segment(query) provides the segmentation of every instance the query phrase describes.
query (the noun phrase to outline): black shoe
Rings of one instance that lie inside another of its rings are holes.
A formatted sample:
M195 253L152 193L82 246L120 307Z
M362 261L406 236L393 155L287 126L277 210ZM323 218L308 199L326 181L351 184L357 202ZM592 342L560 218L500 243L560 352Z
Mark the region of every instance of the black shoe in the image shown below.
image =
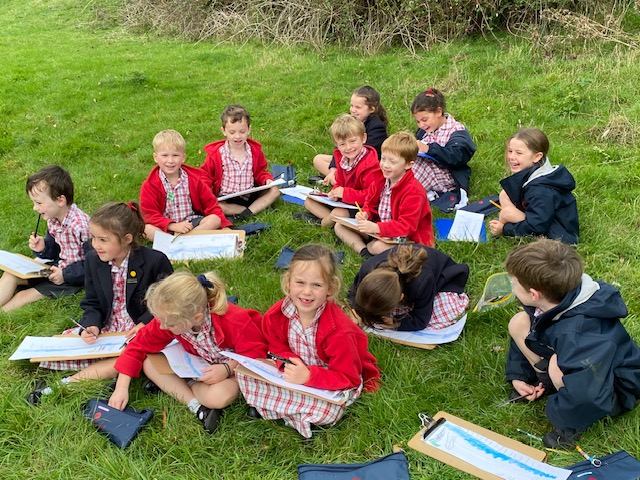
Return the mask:
M364 247L358 254L366 260L373 257L375 255L373 255L369 252L367 247Z
M35 389L27 395L26 399L29 404L34 405L38 405L43 394L42 390L46 388L46 383L42 380L37 380Z
M216 431L218 427L218 423L221 415L222 409L211 409L204 406L201 406L195 416L201 421L206 432L212 434Z
M318 175L314 175L316 176L312 176L308 177L308 183L312 185L316 185L321 184L325 181L324 180L325 177Z
M160 392L161 390L154 382L148 379L142 383L142 387L144 391L150 394L156 394Z
M254 420L258 420L263 418L255 407L251 406L250 405L247 412L247 416L251 419Z
M567 428L567 429L554 428L554 429L546 434L543 438L544 445L549 448L560 449L572 449L575 447L576 443L584 432L583 430L579 430Z
M294 212L293 214L293 218L295 219L299 219L303 220L312 225L321 225L322 221L322 220L309 212L305 211L301 211L303 212Z

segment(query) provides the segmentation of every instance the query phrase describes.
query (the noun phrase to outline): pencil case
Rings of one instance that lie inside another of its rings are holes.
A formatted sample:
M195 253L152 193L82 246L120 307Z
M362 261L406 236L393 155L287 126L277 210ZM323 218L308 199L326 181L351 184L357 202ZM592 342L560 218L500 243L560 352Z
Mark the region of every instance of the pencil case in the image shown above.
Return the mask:
M596 467L589 461L584 461L564 468L573 471L567 480L637 480L640 476L640 462L624 450L622 450L599 458L602 466Z
M107 400L97 399L91 399L86 405L84 409L84 415L99 431L107 436L110 441L120 448L127 448L142 428L152 417L154 409L137 410L131 407L127 407L122 411L109 406Z
M397 452L366 463L354 464L302 464L297 467L299 480L351 480L355 479L362 480L410 480L407 461L406 457L404 452Z

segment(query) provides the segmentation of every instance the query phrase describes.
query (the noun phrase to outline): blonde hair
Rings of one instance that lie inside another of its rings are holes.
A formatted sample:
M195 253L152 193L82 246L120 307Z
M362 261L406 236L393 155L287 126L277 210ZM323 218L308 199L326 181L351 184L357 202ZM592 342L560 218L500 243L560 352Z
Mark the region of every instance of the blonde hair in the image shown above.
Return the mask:
M341 114L333 123L330 128L330 133L334 141L343 140L355 136L364 137L366 131L364 123L349 114Z
M155 152L164 145L170 145L178 149L183 153L186 151L186 142L182 135L178 132L172 129L168 129L159 132L155 136L152 143Z
M149 287L145 296L148 309L155 316L160 313L163 319L157 318L163 326L172 325L170 326L189 327L194 326L194 319L197 313L204 313L208 304L212 314L224 314L228 308L224 283L215 273L211 271L197 277L190 272L185 270L175 272Z
M383 323L382 317L387 316L401 301L405 285L409 283L419 275L428 257L427 250L409 245L401 245L390 251L387 259L366 275L358 286L355 297L355 309L365 325L370 326L379 323Z
M418 154L418 145L415 137L407 132L400 131L390 136L382 143L381 150L382 153L387 152L400 157L408 164L415 161Z
M323 279L329 286L329 300L333 302L337 303L337 296L340 292L342 287L342 280L341 273L337 265L336 256L334 252L326 246L318 244L309 244L302 247L294 253L289 268L281 277L281 287L284 294L289 295L289 285L291 274L302 262L316 262L320 265L323 275Z

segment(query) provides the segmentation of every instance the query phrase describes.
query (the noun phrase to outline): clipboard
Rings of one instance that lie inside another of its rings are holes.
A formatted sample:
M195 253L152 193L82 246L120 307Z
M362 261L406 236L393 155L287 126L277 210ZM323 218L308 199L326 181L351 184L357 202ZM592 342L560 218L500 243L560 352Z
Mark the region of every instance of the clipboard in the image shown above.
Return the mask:
M184 235L188 236L203 235L210 234L214 235L227 234L234 234L238 236L236 247L237 257L242 257L244 253L246 233L246 230L225 228L220 230L192 230Z
M400 344L417 348L428 350L432 350L436 348L437 344L423 344L402 340L388 337L384 337L378 336L372 333L370 334L374 337L385 341L389 341Z
M409 244L414 243L406 237L382 237L378 235L374 234L364 234L374 238L379 240L387 244L394 245ZM358 230L356 225L345 218L331 215L331 219L336 222L356 232L363 234Z
M242 230L227 229L218 230L193 230L185 234L171 235L164 232L157 232L154 239L153 248L164 253L172 262L179 261L202 260L217 257L213 256L208 256L189 258L174 257L172 253L175 241L180 238L185 237L191 237L205 235L236 235L236 240L233 249L234 253L232 257L224 257L227 258L236 259L242 257L244 253L246 232Z
M50 267L31 258L21 254L4 251L2 251L3 255L10 256L14 256L19 257L19 261L27 261L40 269L35 272L24 274L25 273L20 273L6 266L0 262L0 269L15 276L16 277L24 280L28 279L41 278L47 278L51 272Z
M48 361L82 360L94 359L113 358L118 357L124 349L122 349L115 353L108 353L73 356L57 356L29 359L29 362L34 363L38 363ZM107 333L103 333L98 336L103 337L107 337L122 336L125 341L124 332L109 332ZM51 336L58 338L70 336L68 335L61 334Z
M217 197L218 202L223 201L240 196L247 195L257 192L263 191L275 186L275 187L288 186L288 182L281 177L274 179L273 183L268 184L254 187L248 189Z
M433 416L433 422L424 427L408 442L408 446L431 457L483 480L502 480L501 478L463 461L452 455L442 451L424 442L423 437L426 431L431 428L434 428L445 421L449 421L459 426L474 432L537 461L545 462L547 458L547 453L512 439L496 433L452 415L442 411L440 411Z
M307 396L338 405L344 405L348 399L342 398L339 400L332 400L318 396L308 392L302 391L292 387L287 387L280 385L276 385L279 388L283 388L291 390ZM239 363L238 366L233 370L236 372L253 378L262 381L271 385L275 385L271 382L260 375L248 369Z

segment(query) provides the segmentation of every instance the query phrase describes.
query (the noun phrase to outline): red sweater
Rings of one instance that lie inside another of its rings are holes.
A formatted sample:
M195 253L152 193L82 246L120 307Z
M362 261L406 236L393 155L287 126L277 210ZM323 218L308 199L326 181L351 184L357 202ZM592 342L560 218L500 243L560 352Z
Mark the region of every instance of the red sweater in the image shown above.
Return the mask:
M380 373L376 365L376 359L368 350L368 339L365 333L349 319L335 303L328 302L319 320L316 338L316 346L318 357L328 364L327 368L316 366L308 366L312 376L305 385L318 388L332 390L355 388L363 381L365 390L376 391L380 383ZM291 351L288 342L289 320L282 312L281 307L283 300L280 300L265 313L262 325L263 333L268 343L269 351L287 358L298 356Z
M372 146L365 145L366 153L355 168L347 172L339 165L343 157L338 149L334 150L333 155L336 162L336 182L335 187L344 187L342 201L353 205L357 202L360 206L364 204L368 187L372 185L380 185L381 189L384 184L385 180L380 167L376 150Z
M202 172L202 179L206 186L212 191L215 196L219 196L223 175L222 158L220 152L221 147L225 144L226 140L221 140L208 144L203 148L206 153L206 157L205 161L200 168ZM269 171L266 158L261 148L261 144L251 139L247 139L251 151L252 159L252 168L255 186L261 186L267 184L268 181L273 180L273 177Z
M140 205L145 222L161 229L166 232L169 224L177 221L163 216L166 205L166 192L159 176L159 167L155 166L141 186L140 195ZM210 191L201 180L201 173L198 168L182 165L182 170L187 174L190 198L194 212L198 215L208 216L214 214L221 218L221 229L233 225L225 216L216 199Z
M227 312L222 315L212 314L211 318L217 345L224 350L231 350L239 354L254 358L265 358L267 351L265 341L259 327L261 319L260 313L254 310L244 309L233 304L229 303ZM185 340L179 335L175 335L168 330L162 330L156 317L151 322L138 331L135 337L127 346L116 362L115 367L117 371L131 377L137 377L142 369L142 365L148 354L161 352L172 340L176 339L180 342L187 352L199 356L191 344Z
M379 187L374 184L369 187L363 209L372 221L378 220L377 224L380 229L380 237L395 237L406 236L413 242L433 247L435 242L432 226L432 218L430 206L424 187L416 180L412 171L408 169L401 179L391 189L391 220L387 222L380 222L377 210L380 202L380 197L385 184Z

